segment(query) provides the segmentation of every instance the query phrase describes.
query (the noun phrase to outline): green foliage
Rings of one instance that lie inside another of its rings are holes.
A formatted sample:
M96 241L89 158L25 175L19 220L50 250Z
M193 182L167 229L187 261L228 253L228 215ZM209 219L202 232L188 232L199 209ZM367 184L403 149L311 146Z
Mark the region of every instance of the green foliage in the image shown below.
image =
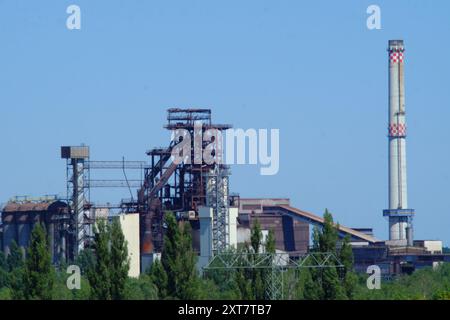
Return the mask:
M8 273L9 269L7 263L6 258L3 252L1 250L0 253L0 288L6 287L9 283L8 278Z
M329 267L322 270L322 285L323 293L322 300L339 300L346 299L345 292L338 275L337 269L333 267Z
M44 227L38 222L31 233L31 238L25 265L25 271L23 275L24 292L22 293L27 300L50 300L52 296L53 285L55 280L54 269L51 262L51 256L47 241L47 237Z
M192 241L190 224L188 223L179 226L173 213L167 211L166 218L167 230L164 239L164 243L161 261L163 267L167 275L167 288L163 288L159 287L160 292L166 291L169 298L187 300L194 300L198 294L198 288L199 282L196 265L197 261L197 256L192 248Z
M67 286L67 280L70 275L66 273L64 268L64 270L56 273L55 282L53 289L52 296L52 300L88 300L90 297L90 288L89 283L85 277L81 277L80 289L69 290Z
M5 286L0 288L0 301L5 300L11 300L13 299L11 289Z
M8 271L12 271L15 269L22 268L24 265L24 254L23 252L17 244L15 240L12 240L11 244L10 245L10 252L7 258L7 261Z
M334 224L332 214L326 208L323 218L324 218L324 222L322 231L319 235L319 248L320 252L327 252L336 253L336 245L338 238L338 230Z
M236 255L242 254L250 259L250 264L260 263L261 268L263 266L261 263L266 263L267 270L263 268L257 269L246 268L249 261L241 260L234 261L234 265L241 265L244 267L231 271L223 270L216 270L208 272L208 279L212 279L214 283L222 294L218 295L223 299L263 300L268 298L267 294L268 292L267 281L271 275L271 266L272 260L268 259L263 261L255 260L261 258L258 254L262 252L264 253L272 254L276 252L275 243L275 237L274 232L270 229L265 245L265 251L261 250L263 237L261 227L259 221L255 219L251 232L250 243L237 249L228 249L230 259L236 259ZM228 255L224 255L224 260Z
M355 289L358 283L358 275L353 272L347 272L344 277L343 282L343 289L347 298L351 300L355 299Z
M75 264L79 266L82 274L85 275L90 271L88 270L94 270L95 266L96 260L95 254L91 248L84 248L79 254L76 260Z
M252 283L254 299L259 300L264 300L266 297L265 292L266 294L266 288L263 281L263 278L262 278L264 270L260 269L259 270L257 269L258 270L253 270L253 274Z
M110 267L111 291L111 296L113 300L120 300L125 298L125 284L127 280L128 276L128 272L130 267L130 262L128 256L128 250L127 243L123 234L119 220L115 218L112 223L110 227L110 237L111 241L110 250Z
M82 276L81 279L81 286L79 290L72 290L73 300L89 300L91 296L91 288L89 282L86 277Z
M4 251L0 251L0 270L8 271L8 267L6 258L4 253L2 252Z
M302 298L310 300L337 300L346 299L352 296L354 277L349 275L346 280L346 274L353 269L353 257L349 238L344 239L340 251L337 251L338 231L339 226L335 224L331 213L326 209L324 215L324 223L321 229L314 227L313 234L313 246L311 252L322 253L331 253L337 256L345 266L342 273L338 267L330 267L306 270L301 271L302 276L301 280L303 292Z
M433 296L433 299L436 300L450 300L450 289L443 289L445 290L440 290L436 292Z
M358 283L355 292L355 299L360 300L429 300L433 299L440 300L448 299L450 294L450 263L446 263L435 270L430 267L418 270L411 275L406 275L398 277L390 281L382 281L380 290L369 290L366 285L367 275L360 275Z
M142 275L141 277L137 278L128 278L125 284L125 300L154 300L158 299L158 292L156 287L151 280L150 276L146 275Z
M316 226L313 227L312 243L313 241L311 252L319 252L320 250L320 229Z
M202 280L200 291L200 299L203 299L203 291L205 287L212 286L209 282L212 282L216 287L217 292L212 299L217 300L238 300L242 298L241 289L244 293L245 298L251 296L251 284L249 280L245 279L244 275L244 270L230 272L227 270L214 270L208 272ZM234 248L228 248L225 253L230 255L225 256L224 259L232 259L236 253L242 251L242 249L239 251ZM203 281L207 282L205 285Z
M260 224L258 219L256 219L254 223L253 227L251 231L251 246L253 250L254 253L259 253L259 249L261 244L262 237L262 233Z
M55 281L52 293L52 300L72 300L73 298L73 294L72 290L69 290L66 283L68 276L68 275L62 272L58 272L55 277Z
M341 271L341 276L343 280L342 284L345 295L348 299L354 299L354 294L355 288L357 284L358 278L353 272L353 267L354 259L352 249L350 243L351 237L347 234L344 238L342 242L341 247L339 254L339 258L340 262L345 266Z
M304 269L300 271L300 282L298 298L306 300L319 300L323 297L323 293L321 285L313 280L313 276L312 274L317 272L317 270ZM315 274L314 277L316 279L318 278Z
M232 300L239 300L240 296L238 290L235 286L222 286L215 282L215 280L211 278L204 278L200 280L198 286L198 293L197 300L213 300L217 301Z
M339 254L339 258L340 262L344 265L344 267L343 271L344 277L346 273L351 272L353 271L353 267L354 259L351 245L350 244L350 239L351 241L350 235L347 234L344 238L342 242L341 248Z
M85 268L91 289L91 298L98 300L121 300L126 298L126 284L128 280L129 262L127 244L121 228L120 221L114 218L110 226L103 220L99 221L95 229L94 241L92 250L94 259L93 260L90 251L85 251L80 259L85 264Z
M158 296L161 299L166 299L168 296L167 287L168 289L168 277L166 272L162 264L159 260L155 260L157 261L154 261L150 269L149 270L149 275L150 279L154 285L155 285L157 290Z
M273 230L269 230L268 236L266 242L266 252L269 253L276 253L276 243L275 234Z
M254 300L254 291L252 280L250 277L251 275L251 271L242 269L239 269L235 274L235 279L239 293L240 296L242 300Z
M100 220L95 228L93 248L96 262L95 261L95 266L92 270L88 270L87 276L91 287L91 298L97 300L109 300L112 298L111 291L111 281L109 269L111 264L110 261L109 246L110 236L107 228L106 221Z
M11 297L15 300L19 300L24 299L24 284L23 280L24 268L23 252L22 251L14 240L10 243L10 252L6 260L7 264L8 276L7 282L11 292Z
M252 293L252 298L258 300L264 300L265 296L266 290L263 280L264 270L260 269L253 269L255 270L250 270L252 282L251 281ZM253 250L248 250L248 252L252 252L256 254L260 253L260 249L262 242L263 237L260 223L257 218L254 223L253 227L251 231L251 249ZM270 239L271 243L269 245L274 248L274 239Z

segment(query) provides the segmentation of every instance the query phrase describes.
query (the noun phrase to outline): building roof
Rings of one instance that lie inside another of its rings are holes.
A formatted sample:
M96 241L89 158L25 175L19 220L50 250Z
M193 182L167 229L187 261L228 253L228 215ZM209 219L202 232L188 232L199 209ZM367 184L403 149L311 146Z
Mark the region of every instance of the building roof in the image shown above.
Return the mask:
M323 218L314 214L294 208L290 206L284 205L279 205L279 207L298 216L305 218L311 222L315 222L322 225L324 222ZM352 236L371 243L374 243L379 241L374 237L345 226L339 225L339 231Z
M67 207L67 205L64 201L56 200L55 201L35 202L8 202L5 206L2 211L4 213L9 213L30 212L37 212L54 211L58 209L58 208Z
M314 225L323 225L324 219L318 215L295 208L291 206L289 198L240 198L240 212L245 213L249 213L251 212L255 214L267 213L271 213L275 212L281 214L286 214L296 219L301 220ZM371 235L345 226L339 225L339 231L343 234L349 234L353 240L368 242L372 244L380 241ZM249 205L255 205L251 208L245 208Z

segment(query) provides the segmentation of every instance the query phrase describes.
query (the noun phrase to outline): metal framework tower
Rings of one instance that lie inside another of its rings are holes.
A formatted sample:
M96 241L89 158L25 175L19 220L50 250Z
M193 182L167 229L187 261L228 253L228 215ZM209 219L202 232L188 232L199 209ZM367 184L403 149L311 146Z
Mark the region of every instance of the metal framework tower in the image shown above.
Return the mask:
M172 140L168 148L156 148L146 153L151 157L151 166L145 171L144 183L138 194L138 199L141 215L141 254L146 255L161 252L163 244L164 222L164 212L171 211L183 216L191 214L198 215L199 207L212 203L222 212L223 208L227 204L228 186L228 180L225 168L217 168L216 164L207 163L202 157L204 149L212 142L204 139L207 133L213 131L221 132L230 128L232 125L220 124L212 124L211 109L185 109L173 108L168 110L166 129L170 130L172 133L183 132L189 137L191 144L188 148L192 152L185 156L191 160L180 163L173 162L172 153L179 144L186 142L182 139L178 141ZM217 245L225 242L226 232L220 231L221 235L217 239ZM216 196L221 195L221 199L211 200ZM222 216L218 220L219 224L224 222ZM222 229L216 228L217 232Z
M206 206L213 209L213 224L212 231L213 249L214 255L229 248L230 237L229 204L229 170L228 166L220 165L216 165L207 175L207 192L206 190L207 197Z
M67 165L67 196L69 204L71 219L69 227L69 233L72 239L71 244L71 258L75 259L80 251L84 249L84 246L88 232L86 231L85 207L88 202L89 196L88 188L85 182L86 179L89 175L85 167L85 163L89 160L89 147L85 146L63 146L61 149L61 158L66 159Z
M389 59L389 126L388 130L389 148L389 209L383 211L383 215L389 219L389 239L392 245L413 245L413 232L412 221L415 211L408 208L407 189L406 141L406 117L405 104L404 81L404 45L403 40L390 40L388 49Z

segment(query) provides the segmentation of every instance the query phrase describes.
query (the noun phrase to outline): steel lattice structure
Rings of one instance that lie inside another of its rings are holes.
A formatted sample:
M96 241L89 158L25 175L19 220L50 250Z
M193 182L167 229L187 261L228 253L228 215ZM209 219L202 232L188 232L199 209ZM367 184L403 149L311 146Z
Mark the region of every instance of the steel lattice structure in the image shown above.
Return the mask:
M228 201L229 195L229 171L228 167L217 164L207 175L207 192L206 190L207 197L206 206L213 208L213 233L212 237L213 241L213 252L217 253L225 251L228 247L230 234L229 227L230 227L229 218L229 205Z
M154 148L146 153L151 158L150 167L145 169L144 182L138 193L138 199L141 216L141 254L145 255L160 252L163 246L164 222L165 212L169 211L184 214L194 213L197 217L200 207L209 206L214 207L215 248L223 248L227 242L228 231L222 226L226 223L223 211L227 206L228 198L228 177L224 166L220 165L220 161L209 162L202 158L207 147L214 145L214 158L220 158L221 149L217 149L219 140L219 134L233 126L226 124L213 124L210 109L190 109L170 108L167 114L167 123L164 127L172 132L172 140L167 148ZM175 155L179 156L183 154L183 161L173 161ZM211 136L212 131L217 134ZM216 216L217 211L221 217Z
M65 228L69 231L70 237L70 252L69 259L75 259L79 253L83 249L90 239L91 228L93 222L89 211L95 207L90 201L90 194L91 188L128 188L132 197L130 187L142 187L142 180L131 180L127 178L126 170L136 170L143 171L147 166L145 162L139 161L107 161L91 161L89 157L89 146L63 146L61 149L61 157L66 160L67 198L70 210L70 221ZM124 179L119 180L103 179L91 179L91 170L123 170ZM125 209L126 206L136 206L133 197L130 202L122 204L121 208Z
M266 285L266 297L270 300L278 300L283 299L283 275L288 269L299 270L306 268L342 268L344 267L334 253L309 253L296 259L292 258L286 253L262 253L232 252L223 252L215 255L203 270L205 273L216 270L228 271L229 272L246 269L261 270L266 270L270 271L270 276L265 277Z

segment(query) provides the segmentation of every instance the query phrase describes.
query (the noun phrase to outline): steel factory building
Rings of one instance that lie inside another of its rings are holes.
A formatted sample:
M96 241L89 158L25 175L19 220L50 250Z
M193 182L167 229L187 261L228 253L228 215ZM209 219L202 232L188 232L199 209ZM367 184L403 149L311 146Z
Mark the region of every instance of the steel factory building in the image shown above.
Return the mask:
M212 258L222 252L250 241L250 230L256 220L260 222L264 236L270 230L274 231L277 250L295 259L309 252L312 227L321 228L325 222L321 216L293 207L289 199L269 199L248 198L232 193L230 166L218 160L223 159L223 147L222 134L231 129L231 125L213 123L211 109L190 108L186 109L172 108L167 110L167 121L164 127L172 133L172 139L168 145L147 150L148 161L91 161L89 146L62 146L60 157L66 161L67 197L13 198L1 210L1 245L4 252L8 255L13 240L25 251L29 243L31 231L36 223L42 223L48 232L51 253L54 264L61 260L72 261L85 248L91 246L93 226L98 218L119 217L126 238L128 242L131 265L130 275L135 277L148 269L155 260L161 257L165 231L165 215L169 212L174 213L179 223L189 223L192 227L193 248L199 254L199 269L205 267ZM442 241L414 240L413 221L416 211L408 206L406 152L406 140L407 134L404 81L405 49L403 40L392 40L388 42L389 120L387 131L389 150L388 208L382 212L388 221L389 239L381 240L374 236L371 228L357 228L338 225L339 237L350 236L357 271L365 272L370 265L379 265L385 275L408 273L425 266L433 266L450 260L450 256L442 253ZM99 205L90 200L91 188L119 187L128 189L131 198L113 204ZM122 179L93 179L96 170L115 170L123 174ZM137 171L142 178L130 179L126 172ZM205 161L204 154L211 157L215 161Z

